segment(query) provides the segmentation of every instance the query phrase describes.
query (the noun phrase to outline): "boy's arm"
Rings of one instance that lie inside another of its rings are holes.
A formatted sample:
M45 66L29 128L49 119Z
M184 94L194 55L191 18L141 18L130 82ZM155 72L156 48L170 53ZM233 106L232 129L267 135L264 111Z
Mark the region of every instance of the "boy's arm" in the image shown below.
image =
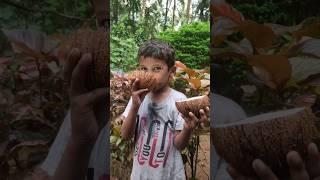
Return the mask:
M55 180L61 180L65 179L72 180L72 179L77 180L84 180L86 176L87 172L88 164L92 148L93 148L94 144L94 143L82 141L75 138L71 137L69 142L66 147L66 149L63 155L55 174L52 179Z
M132 105L127 116L124 120L121 129L121 137L126 140L130 139L133 135L135 128L136 117L138 112L139 107L133 106Z
M65 74L67 81L71 83L70 95L71 101L71 135L58 166L52 178L54 180L78 180L85 179L87 172L88 164L90 157L91 151L101 130L107 123L107 118L108 116L106 111L107 97L107 88L99 88L89 92L85 87L85 82L83 81L87 76L87 69L91 63L92 59L91 55L86 54L81 57L80 51L73 48L68 59L72 59L72 61L66 61Z
M191 112L189 112L189 117L184 117L182 114L183 119L185 119L184 127L181 132L177 131L175 132L174 143L174 144L178 150L182 150L187 146L188 142L193 130L196 126L198 122L201 123L202 123L209 120L208 119L207 114L209 114L209 108L207 107L205 111L202 109L199 110L201 118L199 119Z
M70 139L69 143L67 145L66 150L53 177L49 176L49 174L45 171L40 168L35 170L36 171L32 173L32 180L46 180L75 179L84 180L86 176L87 171L87 167L91 151L93 147L93 145L88 144L75 141L77 140Z
M139 79L136 79L133 84L132 87L132 92L131 101L131 105L129 102L130 108L128 115L125 118L122 125L121 130L121 137L126 140L128 140L133 136L135 129L136 116L137 116L139 108L144 98L149 91L148 89L138 89L138 87Z
M175 147L179 150L182 150L187 146L188 142L189 139L192 133L192 129L183 128L183 130L179 131L175 131L175 135L174 142Z

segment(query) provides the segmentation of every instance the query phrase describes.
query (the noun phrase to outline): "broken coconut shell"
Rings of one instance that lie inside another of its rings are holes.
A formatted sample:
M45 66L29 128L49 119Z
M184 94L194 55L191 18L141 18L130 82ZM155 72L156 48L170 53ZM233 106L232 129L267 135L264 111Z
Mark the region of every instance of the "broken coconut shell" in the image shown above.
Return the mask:
M137 77L139 80L138 85L138 89L146 89L152 90L154 88L156 80L153 75L152 73L139 70L135 70L137 71L130 72L128 76L128 79L132 81L132 83L134 82Z
M109 64L109 34L106 30L102 29L95 30L85 29L80 29L75 32L64 42L60 51L60 56L67 60L67 56L73 48L78 48L82 55L89 52L92 56L92 64L89 66L88 71L89 76L87 78L87 87L91 90L97 88L105 87L109 87L109 76L110 72Z
M182 100L176 101L176 106L179 112L183 114L185 117L189 117L189 112L191 112L198 118L200 118L200 114L199 110L201 109L205 110L207 106L208 108L210 104L209 101L209 97L206 95L202 95L204 96L199 96L186 99Z
M316 140L319 136L319 132L315 124L316 118L311 109L307 108L293 108L295 109L285 110L259 115L234 123L220 125L216 125L211 131L212 141L218 154L232 166L243 174L250 176L256 176L252 168L252 163L254 159L259 158L267 164L278 177L283 178L287 178L289 175L288 164L287 166L286 156L289 151L294 150L298 152L304 158L306 157L308 144Z

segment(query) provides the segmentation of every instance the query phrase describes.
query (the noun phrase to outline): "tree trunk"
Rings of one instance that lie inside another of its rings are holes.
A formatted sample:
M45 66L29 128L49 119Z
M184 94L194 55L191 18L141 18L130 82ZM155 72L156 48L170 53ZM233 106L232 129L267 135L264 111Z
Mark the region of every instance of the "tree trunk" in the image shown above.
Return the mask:
M140 17L143 18L145 17L146 0L142 0L141 5L141 10L140 14L141 12Z
M173 14L172 21L172 29L174 29L175 18L176 4L176 0L174 0Z
M112 9L113 13L113 20L116 24L118 21L118 15L119 5L119 1L117 0L111 0L113 1L113 5Z
M166 5L165 18L163 30L165 31L167 27L168 11L169 11L169 0L166 1Z
M190 18L190 14L191 4L191 0L188 0L187 2L186 15L186 23L188 23Z

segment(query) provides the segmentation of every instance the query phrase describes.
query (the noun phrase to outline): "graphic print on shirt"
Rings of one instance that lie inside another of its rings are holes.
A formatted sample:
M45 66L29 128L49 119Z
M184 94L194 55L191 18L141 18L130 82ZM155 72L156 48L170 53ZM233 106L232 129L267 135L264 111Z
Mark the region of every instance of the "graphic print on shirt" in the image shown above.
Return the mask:
M149 167L157 168L162 165L164 167L166 163L166 160L170 151L172 145L173 125L173 120L170 120L168 115L167 106L160 107L155 104L151 103L148 106L148 115L140 115L140 126L138 132L138 138L137 142L135 146L135 150L134 155L140 165L148 164Z

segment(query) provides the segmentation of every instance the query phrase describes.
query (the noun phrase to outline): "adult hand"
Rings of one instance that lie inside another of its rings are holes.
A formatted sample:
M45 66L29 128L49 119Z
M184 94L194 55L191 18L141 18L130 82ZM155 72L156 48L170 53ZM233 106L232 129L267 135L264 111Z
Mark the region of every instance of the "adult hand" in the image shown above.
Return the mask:
M290 151L287 155L287 162L289 166L290 176L290 180L320 180L320 155L317 147L314 143L310 143L308 147L308 156L305 162L301 157L296 151ZM257 179L266 180L277 180L279 179L272 171L269 167L260 160L257 159L253 161L252 166L258 178L245 176L232 167L230 165L227 169L231 177L236 180L253 180Z

